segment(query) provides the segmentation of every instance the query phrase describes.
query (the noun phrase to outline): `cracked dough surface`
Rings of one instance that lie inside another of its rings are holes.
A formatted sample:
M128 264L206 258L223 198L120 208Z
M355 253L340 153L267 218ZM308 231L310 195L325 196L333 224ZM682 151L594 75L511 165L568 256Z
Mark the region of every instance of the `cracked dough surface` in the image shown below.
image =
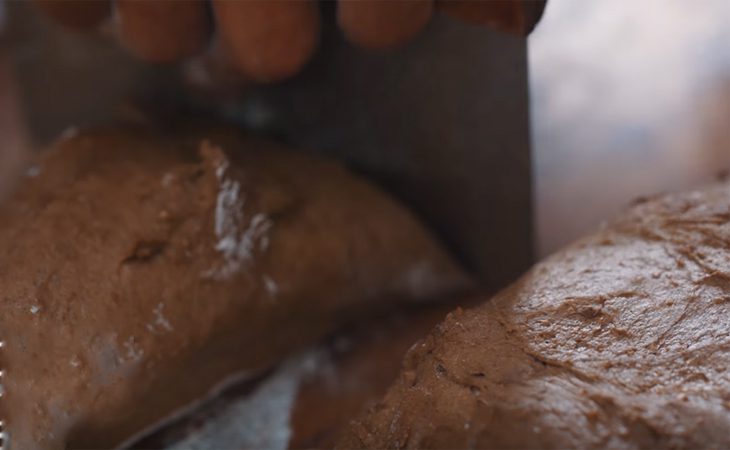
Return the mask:
M409 354L399 379L376 407L351 425L341 438L338 448L542 448L549 449L730 448L730 184L723 183L698 191L643 200L611 225L541 262L520 280L476 309L455 311Z

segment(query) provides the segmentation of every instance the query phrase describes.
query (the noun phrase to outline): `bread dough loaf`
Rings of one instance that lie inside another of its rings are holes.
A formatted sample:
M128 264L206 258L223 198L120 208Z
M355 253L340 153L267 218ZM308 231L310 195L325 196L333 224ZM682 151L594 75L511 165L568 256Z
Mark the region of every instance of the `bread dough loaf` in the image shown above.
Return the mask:
M705 190L644 201L610 226L535 266L525 277L476 309L454 312L408 355L401 375L377 407L349 427L339 444L340 448L424 448L567 449L730 448L730 184L721 184Z
M416 308L412 307L352 324L311 348L290 357L265 376L258 379L236 385L210 400L190 414L128 445L132 449L200 450L215 449L254 449L277 450L296 449L331 449L338 432L366 407L378 400L397 377L404 354L415 342L426 334L453 308L453 304L438 303Z
M335 164L290 152L225 131L179 132L174 136L144 130L117 128L85 132L57 143L0 213L0 338L6 343L0 351L4 395L0 400L0 417L5 423L13 449L108 448L207 394L213 386L241 370L252 372L270 366L288 353L309 344L354 317L391 307L401 301L434 298L469 285L464 275L412 216L380 192Z

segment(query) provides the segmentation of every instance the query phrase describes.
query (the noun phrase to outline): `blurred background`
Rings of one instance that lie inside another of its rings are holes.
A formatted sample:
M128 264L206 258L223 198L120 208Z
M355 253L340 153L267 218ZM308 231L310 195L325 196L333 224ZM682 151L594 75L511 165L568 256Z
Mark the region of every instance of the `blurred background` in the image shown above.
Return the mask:
M537 247L539 255L547 254L608 219L635 197L694 186L711 179L730 166L730 0L549 0L544 19L529 39L530 86ZM13 72L0 44L0 198L26 166L31 146L23 119L25 105L20 103L17 88L18 74ZM120 80L134 78L133 68L111 70ZM3 10L6 4L0 0L0 40L4 39ZM73 99L58 100L58 108L73 104Z
M538 252L542 255L551 252L612 216L635 197L694 186L709 180L730 166L730 0L549 0L544 18L529 39L532 128Z

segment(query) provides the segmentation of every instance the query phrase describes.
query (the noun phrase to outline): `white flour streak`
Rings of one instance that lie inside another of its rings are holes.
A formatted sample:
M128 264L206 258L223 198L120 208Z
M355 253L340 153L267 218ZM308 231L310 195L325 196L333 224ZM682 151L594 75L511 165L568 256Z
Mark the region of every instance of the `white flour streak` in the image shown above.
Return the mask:
M134 336L130 336L123 344L127 351L126 355L130 360L137 361L141 359L144 354L144 352L141 348L137 348L136 342Z
M260 251L264 251L268 245L267 233L273 224L264 213L255 213L247 223L244 212L245 200L241 191L240 182L226 177L229 166L229 162L225 161L216 168L216 176L219 182L220 188L216 202L215 215L215 233L218 239L215 248L224 256L224 266L205 273L218 278L228 278L238 272L253 259L257 244Z
M277 283L271 278L267 275L263 275L262 278L263 279L266 290L270 297L275 297L277 294L279 290Z
M169 172L164 174L161 180L161 185L166 188L172 185L172 184L175 179L175 175Z
M206 450L212 448L249 448L279 450L285 450L288 446L291 435L290 418L301 380L311 375L326 362L327 355L320 351L315 350L289 360L274 374L266 380L253 392L241 400L230 405L214 420L210 420L198 431L172 446L167 450Z
M268 235L264 235L261 239L259 246L259 247L262 252L266 252L268 250L269 244L269 237Z
M68 127L61 133L60 138L62 140L66 140L71 139L75 137L79 134L79 130L78 127L74 126L69 126L71 127Z
M154 308L153 312L155 316L155 324L159 326L168 331L173 331L173 328L171 324L163 314L164 304L160 303Z
M39 166L35 165L27 169L26 174L26 176L30 178L34 178L38 176L41 172L41 170Z

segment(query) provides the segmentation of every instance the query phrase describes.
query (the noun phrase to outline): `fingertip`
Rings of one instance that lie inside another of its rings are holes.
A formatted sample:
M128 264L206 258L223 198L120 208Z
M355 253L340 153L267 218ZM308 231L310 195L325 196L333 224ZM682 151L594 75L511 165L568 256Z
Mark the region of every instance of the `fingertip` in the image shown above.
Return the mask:
M317 4L314 0L279 0L275 1L259 0L236 1L214 0L214 12L217 24L221 46L233 65L253 80L259 82L276 82L295 75L303 68L313 55L319 41L320 19Z
M151 62L163 63L176 61L201 52L208 41L212 27L206 4L203 0L176 0L172 1L154 0L117 0L115 6L118 29L118 37L123 46L140 59Z
M432 17L434 6L432 0L360 0L356 1L344 0L339 0L337 8L337 16L338 24L349 41L366 48L375 49L388 49L401 46L416 36L427 24Z

